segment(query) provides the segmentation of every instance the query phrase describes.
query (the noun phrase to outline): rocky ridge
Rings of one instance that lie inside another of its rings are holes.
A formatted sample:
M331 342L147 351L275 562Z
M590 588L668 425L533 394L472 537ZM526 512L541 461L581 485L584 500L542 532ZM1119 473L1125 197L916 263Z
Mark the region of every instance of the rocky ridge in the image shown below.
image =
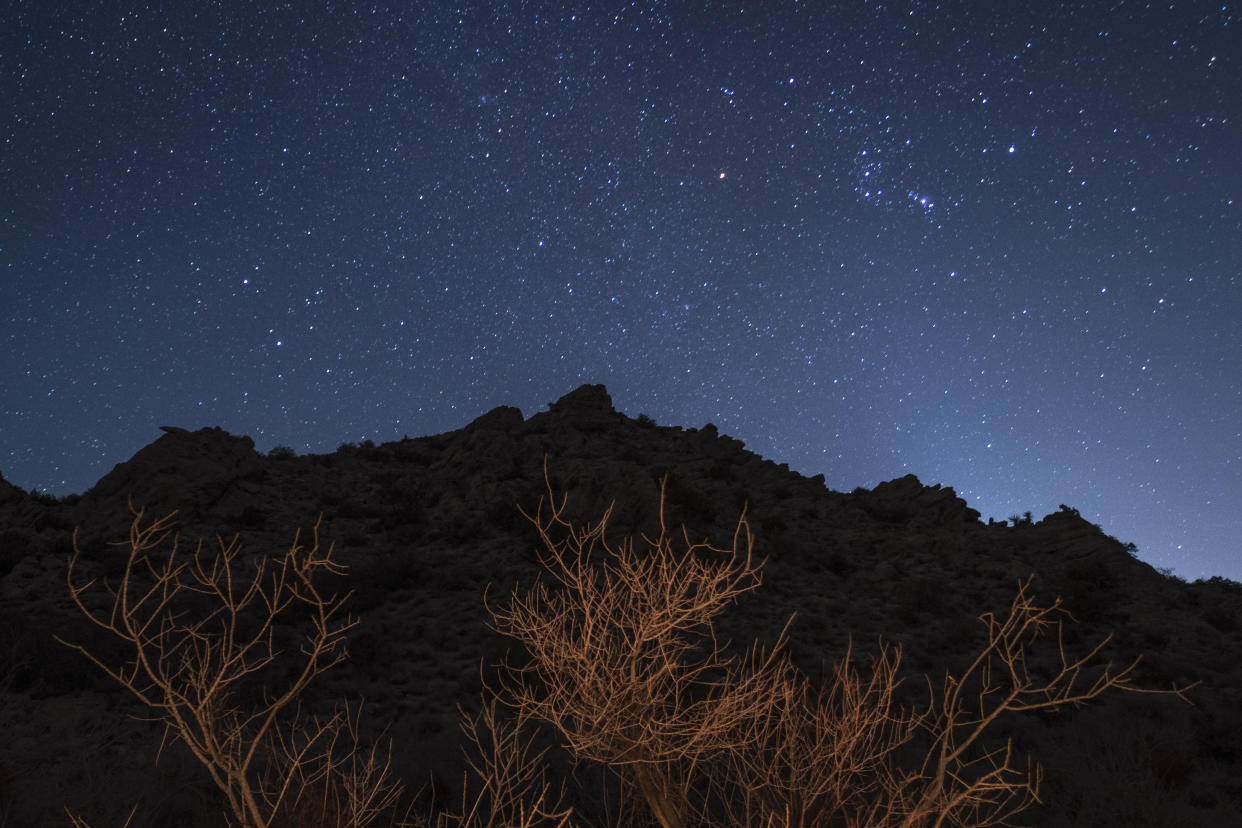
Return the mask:
M763 584L720 621L721 630L736 643L774 639L791 613L790 647L800 667L815 676L850 646L863 651L879 637L901 644L912 676L958 668L981 640L980 612L1004 610L1019 581L1029 576L1042 599L1060 595L1080 623L1071 644L1115 634L1106 654L1119 661L1144 652L1138 680L1151 687L1201 680L1193 708L1168 699L1125 695L1048 721L1011 723L1009 732L1048 767L1047 802L1029 816L1038 825L1137 825L1144 814L1162 814L1160 824L1242 824L1242 703L1242 586L1222 579L1189 584L1159 574L1069 507L1036 521L986 524L952 489L907 476L845 494L756 455L715 428L662 426L616 412L604 386L588 384L529 417L502 405L457 431L378 445L344 446L329 455L258 454L252 440L213 428L190 431L172 427L81 495L60 500L32 495L0 480L0 628L10 633L0 660L0 726L13 737L0 746L0 814L7 794L12 823L36 825L57 792L106 766L118 768L102 790L149 786L157 731L133 721L99 738L100 718L141 712L84 659L51 639L53 632L85 642L100 640L69 603L64 569L76 527L84 575L114 578L119 554L109 543L127 537L132 502L154 517L175 510L183 539L239 535L247 550L263 555L287 548L297 527L308 530L322 514L321 534L349 567L350 610L362 620L350 641L351 659L324 676L307 699L309 709L326 709L333 699L367 697L366 718L390 726L396 763L411 782L434 772L446 792L460 776L455 702L477 706L481 659L494 661L509 645L487 627L483 590L498 596L537 577L534 532L516 508L533 509L543 493L545 457L555 492L568 494L570 515L594 519L615 500L612 527L620 535L653 528L661 478L667 474L667 516L697 536L726 541L744 508L760 555L767 558ZM124 743L133 770L97 760ZM36 773L44 789L19 784Z

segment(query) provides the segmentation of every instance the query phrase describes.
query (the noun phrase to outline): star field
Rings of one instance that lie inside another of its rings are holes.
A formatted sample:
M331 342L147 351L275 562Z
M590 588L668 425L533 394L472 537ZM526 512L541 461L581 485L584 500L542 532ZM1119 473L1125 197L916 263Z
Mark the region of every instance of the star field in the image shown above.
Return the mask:
M518 405L528 416L584 382L604 382L620 410L687 427L712 422L752 450L846 490L907 474L950 486L986 516L1043 515L1064 502L1138 550L1139 558L1188 578L1242 574L1242 14L1232 2L1144 3L1117 1L1061 4L821 2L563 4L184 4L185 10L124 1L70 14L47 3L17 2L0 31L0 173L0 470L9 481L59 494L82 491L170 425L215 426L303 453L453 430L498 404Z

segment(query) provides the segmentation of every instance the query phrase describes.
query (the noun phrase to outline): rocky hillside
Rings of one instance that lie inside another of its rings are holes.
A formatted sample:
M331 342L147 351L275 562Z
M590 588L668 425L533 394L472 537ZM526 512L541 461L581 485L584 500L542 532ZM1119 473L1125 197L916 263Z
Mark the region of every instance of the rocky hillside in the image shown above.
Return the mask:
M663 426L616 412L603 386L583 386L529 418L510 406L487 412L459 431L378 445L345 445L330 455L256 454L252 440L212 428L192 432L173 427L82 495L56 500L0 485L0 825L64 825L63 802L102 825L121 824L131 802L141 801L135 825L221 824L186 820L214 796L202 770L174 748L154 764L160 729L129 717L145 710L79 654L52 640L54 634L113 653L104 631L91 627L69 601L65 569L76 527L82 577L116 578L123 554L108 543L127 538L131 502L155 517L174 510L183 541L237 536L256 555L280 552L322 515L321 535L350 569L338 586L354 590L348 609L361 620L349 639L350 659L322 676L305 697L308 711L327 711L335 700L365 698L364 726L392 735L394 764L413 789L426 782L438 798L451 797L462 777L456 704L477 709L482 670L512 646L488 627L484 603L538 577L536 533L517 508L534 509L543 493L545 457L553 489L569 496L568 514L592 520L615 500L611 527L617 534L650 530L657 517L660 477L667 475L667 514L696 537L727 543L744 506L759 555L767 558L762 585L720 620L719 627L736 645L774 640L791 614L790 649L799 667L816 677L852 644L857 655L873 651L879 638L901 644L910 703L925 699L924 675L959 669L985 640L979 614L1006 610L1019 582L1030 576L1041 601L1060 596L1077 621L1066 647L1081 649L1112 632L1105 656L1124 663L1142 653L1137 682L1152 689L1199 681L1190 706L1167 696L1115 694L1084 708L1003 722L996 736L1010 735L1045 766L1044 804L1025 815L1030 824L1053 826L1242 825L1242 585L1222 579L1188 583L1159 574L1068 506L1040 520L985 524L953 490L908 476L844 494L759 457L709 424L697 429Z

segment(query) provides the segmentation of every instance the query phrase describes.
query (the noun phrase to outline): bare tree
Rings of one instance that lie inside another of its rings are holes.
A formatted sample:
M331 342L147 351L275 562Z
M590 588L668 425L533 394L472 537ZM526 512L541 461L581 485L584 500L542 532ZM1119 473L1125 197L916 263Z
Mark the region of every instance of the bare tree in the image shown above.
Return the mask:
M721 654L712 620L740 595L759 586L762 563L752 559L753 540L742 511L728 549L692 541L684 527L677 543L665 526L662 480L658 536L642 538L645 549L606 536L611 506L598 522L575 525L564 516L565 498L557 505L545 470L546 493L534 515L523 513L538 531L543 547L541 562L552 578L521 595L516 587L504 607L488 607L495 629L522 642L531 657L528 664L510 666L509 703L522 713L552 723L575 759L599 762L615 770L664 828L680 828L712 821L708 802L724 803L732 811L727 824L786 828L827 825L855 828L1005 825L1038 800L1039 770L1029 759L1019 765L1012 742L986 747L983 736L1002 715L1085 704L1108 690L1169 693L1185 700L1186 687L1150 692L1132 684L1135 662L1122 669L1096 665L1108 637L1077 659L1065 653L1060 600L1042 608L1030 597L1030 582L1021 583L1007 615L983 614L988 642L959 678L948 674L923 712L898 705L900 649L882 644L865 678L848 651L818 690L788 661L784 630L770 650L754 647L742 661ZM1056 631L1060 661L1039 679L1028 666L1026 648L1042 635Z
M774 683L773 703L739 750L729 755L728 779L736 788L747 823L768 826L842 825L851 828L1012 825L1009 821L1038 801L1040 770L1029 758L1020 763L1011 740L999 747L984 745L985 733L1002 715L1083 705L1108 690L1172 694L1186 701L1187 686L1155 691L1135 686L1130 678L1139 660L1120 670L1095 664L1109 637L1102 640L1081 657L1070 659L1064 646L1060 600L1041 608L1030 596L1030 579L1020 585L1007 614L984 613L980 619L987 628L987 642L959 678L947 674L938 693L928 680L931 702L922 712L900 708L895 701L901 650L883 644L864 681L849 652L835 665L831 682L812 694L807 679L788 667ZM1058 645L1056 666L1037 679L1028 665L1027 647L1055 630ZM921 760L906 768L910 745L928 745Z
M547 721L560 732L575 759L602 763L617 771L638 794L664 828L687 828L702 811L691 795L695 766L736 747L735 734L770 704L761 670L745 670L717 646L711 620L738 596L759 586L761 564L752 558L753 541L743 513L727 550L670 534L664 520L664 485L661 481L660 535L642 538L647 548L640 552L628 538L614 545L606 534L611 507L597 523L576 526L564 517L565 501L556 506L550 486L535 515L522 512L537 529L545 550L541 561L556 583L537 585L527 596L514 591L505 607L488 607L496 629L521 641L533 658L528 665L510 666L514 679L509 702L525 714ZM696 639L711 638L711 647L701 654Z
M1008 611L1002 617L990 612L979 617L987 629L987 643L959 678L947 674L937 694L928 682L932 702L920 723L934 741L917 772L899 780L890 774L891 812L906 826L968 825L973 826L1011 825L1010 820L1039 800L1040 768L1029 757L1019 763L1011 740L994 749L982 746L983 733L1003 715L1081 706L1110 690L1169 695L1190 703L1186 693L1199 683L1159 690L1136 686L1132 678L1141 656L1119 670L1110 662L1098 666L1099 656L1113 636L1107 635L1079 658L1066 653L1063 623L1069 616L1059 597L1049 606L1039 606L1030 594L1030 578L1021 583ZM1055 665L1041 677L1028 658L1027 647L1054 633L1057 644Z
M308 548L302 544L300 531L285 554L258 562L252 571L245 574L237 537L206 555L201 540L190 555L182 555L179 538L171 533L174 513L150 522L131 504L132 519L125 566L118 585L103 583L112 603L106 613L89 608L83 597L96 582L74 583L75 570L80 554L76 532L67 577L72 600L91 622L119 637L131 654L125 663L115 667L82 645L58 640L86 656L148 707L166 727L160 751L170 739L183 741L226 797L233 817L245 828L268 828L284 807L293 805L306 781L350 769L349 796L353 798L351 826L363 826L374 818L376 798L386 803L394 788L386 776L387 765L371 755L357 769L332 752L342 731L357 735L347 714L338 715L303 732L296 727L282 731L281 714L295 702L315 677L346 658L345 634L358 622L340 614L348 596L325 595L314 583L320 572L342 574L346 568L332 559L333 548L321 549L318 521ZM263 686L261 704L244 711L235 698L240 685L273 663L280 652L274 640L277 622L296 611L308 615L311 628L281 690ZM171 534L171 551L160 555Z
M831 680L816 687L786 659L771 674L770 704L755 717L738 749L730 753L720 772L726 792L722 798L733 803L740 824L790 828L836 824L862 828L881 824L893 754L916 734L925 717L900 708L894 695L899 685L900 649L881 644L878 656L870 663L870 675L864 679L852 657L852 648L834 665Z

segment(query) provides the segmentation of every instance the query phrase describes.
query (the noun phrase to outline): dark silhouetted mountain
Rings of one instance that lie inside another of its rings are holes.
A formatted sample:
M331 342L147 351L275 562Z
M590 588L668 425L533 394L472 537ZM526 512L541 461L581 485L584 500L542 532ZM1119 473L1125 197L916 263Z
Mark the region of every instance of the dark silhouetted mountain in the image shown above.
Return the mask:
M594 520L615 499L611 528L618 534L651 531L657 518L660 478L667 474L667 516L695 537L727 542L743 507L765 564L763 584L720 620L719 627L739 650L752 640L773 641L791 613L790 650L801 668L816 677L852 644L862 656L882 637L903 647L909 701L926 699L922 674L959 670L985 639L979 613L1005 611L1020 581L1030 576L1041 601L1061 596L1079 623L1067 628L1067 648L1079 650L1112 632L1105 656L1123 664L1142 653L1138 682L1153 689L1199 681L1191 706L1169 697L1117 693L1081 709L1005 721L996 736L1008 734L1045 766L1044 805L1028 812L1029 823L1049 826L1242 825L1242 585L1223 579L1186 583L1159 573L1069 507L1038 520L986 524L949 486L927 485L910 475L845 494L756 455L709 424L697 429L663 426L617 413L604 386L587 384L526 419L515 407L494 408L457 431L378 445L345 445L328 455L258 454L251 439L212 428L190 431L173 427L82 494L58 500L27 493L0 479L0 683L0 815L7 797L10 825L52 825L63 800L98 810L140 797L149 813L174 813L170 800L211 789L205 773L174 749L154 766L159 727L125 717L146 711L82 656L52 640L53 633L112 652L104 631L91 627L69 601L65 567L77 526L83 577L117 578L124 554L108 543L127 538L131 501L154 517L175 510L183 542L238 534L250 554L276 554L323 516L321 533L351 570L334 587L354 590L348 609L362 620L350 638L350 659L322 676L305 698L308 711L327 711L335 700L365 697L364 722L394 737L394 766L415 789L434 771L439 794L449 796L461 777L456 703L478 708L482 661L492 665L511 645L488 627L483 592L493 601L538 577L537 536L517 508L534 509L543 493L545 456L554 490L568 496L568 514Z

